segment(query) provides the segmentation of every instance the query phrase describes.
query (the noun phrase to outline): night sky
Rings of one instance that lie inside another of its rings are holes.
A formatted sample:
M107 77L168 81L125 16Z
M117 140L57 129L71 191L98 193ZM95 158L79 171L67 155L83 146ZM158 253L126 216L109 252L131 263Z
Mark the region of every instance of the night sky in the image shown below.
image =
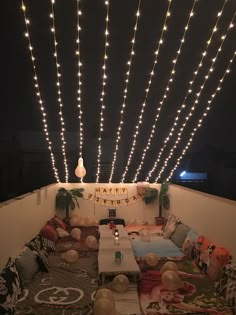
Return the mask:
M194 1L190 0L172 1L169 9L170 13L166 21L167 28L163 35L163 44L159 45L159 49L154 72L148 94L144 92L147 88L156 55L154 54L160 40L169 2L165 0L141 0L139 16L127 90L120 144L121 151L117 152L118 160L122 159L123 169L114 170L116 181L120 181L132 147L133 137L145 98L146 105L136 142L136 147L124 182L131 182L138 167L162 99L163 103L156 124L155 132L141 173L137 180L144 180L156 160L189 88L202 56L217 20L217 15L224 7L206 54L192 85L192 90L185 102L186 107L181 111L176 129L163 154L156 173L160 170L174 143L180 128L200 91L199 100L178 144L169 167L162 176L167 176L187 142L198 120L219 83L236 49L236 30L235 26L227 30L235 14L236 0L204 0ZM2 3L2 52L1 140L6 134L16 135L21 131L43 131L42 117L35 91L32 66L25 30L24 18L21 8L21 1L10 0ZM97 164L98 140L100 129L101 96L103 79L102 65L104 61L104 48L106 8L103 0L82 0L79 2L82 13L80 17L80 51L82 80L81 106L83 111L83 155L93 164ZM106 66L106 80L104 102L104 131L102 135L102 148L101 163L112 163L116 136L121 117L120 113L124 99L128 67L127 63L130 58L138 0L109 0L109 30ZM77 102L78 72L76 49L77 24L76 15L76 0L56 0L54 6L58 56L60 63L61 94L66 132L74 132L75 152L78 147L80 133ZM58 111L59 107L57 100L56 72L50 14L51 10L51 1L25 1L27 15L30 21L29 28L41 93L47 115L48 131L60 133L61 129ZM222 84L222 88L216 95L211 104L211 108L194 138L189 152L205 152L213 147L226 152L236 152L236 109L235 102L236 74L235 60L230 66L231 72L227 74ZM175 64L175 71L172 82L168 84L184 31L193 5L195 5L178 59ZM206 75L226 33L222 48L204 86L201 90ZM69 182L74 179L73 171L76 165L69 165ZM58 162L59 178L64 181L64 171ZM90 155L88 148L92 142L93 146Z

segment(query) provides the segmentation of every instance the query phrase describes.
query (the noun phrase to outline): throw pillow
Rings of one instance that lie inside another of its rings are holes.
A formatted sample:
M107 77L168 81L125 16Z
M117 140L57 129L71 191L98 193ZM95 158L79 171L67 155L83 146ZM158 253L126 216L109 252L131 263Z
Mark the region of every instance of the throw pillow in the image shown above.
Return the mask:
M171 223L166 225L164 230L163 231L163 237L166 238L170 238L174 231L175 231L177 224L177 222L171 222Z
M58 234L59 238L64 238L69 236L70 234L65 230L59 227L57 228L56 229L56 230Z
M22 285L24 286L28 284L39 270L39 266L37 261L37 257L33 251L31 251L27 246L24 251L17 257L16 257L15 261L16 267L18 271L21 281Z
M41 236L39 235L34 238L27 244L25 245L28 247L36 254L38 263L41 271L43 271L48 272L49 268L48 261L48 254L45 248L44 247Z
M58 234L57 231L50 225L48 224L46 225L41 229L40 234L43 238L48 239L54 242L56 242L58 238Z
M15 261L11 258L10 258L7 264L0 274L0 308L1 314L7 314L8 311L10 315L13 312L17 301L22 291L22 288L19 275L16 266Z
M193 250L195 246L195 244L198 238L198 234L192 230L190 230L187 234L185 239L182 245L182 250L187 258L191 260L193 259Z
M175 230L173 233L170 238L179 248L183 246L182 245L187 235L187 234L190 230L190 228L182 223L178 223Z
M66 225L64 221L60 218L56 216L53 217L53 218L48 221L48 224L52 226L55 229L59 227L65 230L66 229Z
M42 242L45 249L49 252L55 252L55 242L51 240L45 238L41 236Z

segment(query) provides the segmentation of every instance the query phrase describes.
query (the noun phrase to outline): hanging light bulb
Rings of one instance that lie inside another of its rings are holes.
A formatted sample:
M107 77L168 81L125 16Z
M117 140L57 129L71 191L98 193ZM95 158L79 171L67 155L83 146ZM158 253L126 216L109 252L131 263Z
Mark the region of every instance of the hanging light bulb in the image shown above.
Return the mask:
M75 170L75 175L78 177L83 178L86 174L86 170L83 164L83 159L81 156L78 160L78 165L76 169Z

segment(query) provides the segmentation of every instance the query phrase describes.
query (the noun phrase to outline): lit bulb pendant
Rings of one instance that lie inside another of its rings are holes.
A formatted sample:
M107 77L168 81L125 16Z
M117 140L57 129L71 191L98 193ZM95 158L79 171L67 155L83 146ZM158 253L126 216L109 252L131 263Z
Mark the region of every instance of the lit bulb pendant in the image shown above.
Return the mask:
M76 169L75 170L75 175L78 177L83 178L86 174L86 170L83 164L83 158L80 157L78 160L78 165Z

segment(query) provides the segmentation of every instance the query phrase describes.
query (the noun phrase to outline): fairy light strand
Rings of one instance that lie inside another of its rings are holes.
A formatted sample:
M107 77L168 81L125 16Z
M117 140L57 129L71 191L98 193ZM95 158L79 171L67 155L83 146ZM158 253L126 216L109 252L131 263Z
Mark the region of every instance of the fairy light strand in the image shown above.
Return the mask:
M61 127L61 133L60 131L61 137L61 141L62 153L64 161L65 173L65 181L67 184L69 175L68 171L68 168L66 155L66 151L65 130L65 124L63 116L63 105L61 95L61 88L60 90L61 83L61 79L60 81L61 74L59 70L60 66L59 61L57 47L58 43L56 37L55 19L54 8L55 0L51 0L51 12L50 16L52 23L51 32L53 33L54 51L54 55L56 67L56 73L57 79L56 83L57 89L59 109L59 116Z
M196 70L193 72L193 76L191 80L189 82L190 87L188 88L183 101L179 108L177 109L177 113L174 119L174 121L171 127L168 135L164 141L164 145L161 148L154 164L152 168L149 172L147 177L146 178L147 182L150 179L153 173L156 169L158 165L158 164L161 160L161 157L169 141L170 141L174 134L177 127L180 116L182 112L186 107L186 102L190 94L192 93L193 85L198 74L200 69L202 67L210 45L211 45L212 41L212 40L218 29L218 24L221 17L226 4L228 0L225 0L225 1L222 7L221 11L219 11L217 15L217 19L215 25L213 26L211 34L209 38L206 42L206 47L201 55L201 59L198 65Z
M219 81L219 83L213 94L211 96L207 103L208 103L201 117L193 130L189 139L188 142L185 147L182 151L180 155L177 159L177 161L175 165L172 169L167 177L167 180L170 181L175 171L178 167L182 159L191 145L194 137L197 131L202 125L203 120L206 118L210 110L212 105L212 101L213 101L217 93L221 90L222 86L222 84L226 76L231 71L230 67L233 62L236 55L236 51L235 50L233 57L230 61L227 68L222 77Z
M79 156L82 157L83 145L83 118L82 120L83 114L81 102L82 95L82 73L81 69L82 65L81 61L80 44L80 33L81 29L80 22L80 17L82 14L79 3L80 3L80 0L76 0L77 2L77 38L76 40L77 48L76 52L77 58L78 74L77 72L78 79L77 98L77 106L79 114L78 119L79 117Z
M133 138L133 142L131 148L125 170L122 176L121 182L123 183L125 181L125 177L128 171L130 163L131 163L133 155L135 150L136 144L136 140L139 133L139 128L142 123L142 119L145 111L146 103L148 97L152 82L153 77L155 73L155 69L156 67L159 54L163 41L164 35L167 30L167 20L171 13L170 12L171 0L169 0L167 9L162 29L160 38L158 42L157 49L155 50L154 57L155 55L154 60L151 72L148 80L147 87L145 90L145 93L144 100L141 107L141 111L140 111L137 125L135 127L135 132L132 137Z
M21 4L22 3L21 7L23 12L26 31L25 34L25 38L26 36L28 42L30 53L30 58L31 58L34 77L34 82L35 92L38 102L39 107L41 112L42 118L43 129L46 141L48 145L48 149L50 153L52 167L54 174L55 180L56 178L57 183L60 183L59 174L58 176L58 171L55 165L55 158L53 153L52 144L49 131L48 130L47 115L45 109L44 103L42 99L42 94L41 96L39 81L37 73L35 58L33 52L33 48L30 36L30 31L29 29L30 21L26 13L26 7L24 1L22 0Z
M104 118L105 104L104 100L105 94L106 81L107 77L106 70L106 62L108 58L107 52L109 44L108 38L109 32L109 1L105 0L106 9L105 30L105 41L104 54L102 70L102 90L100 99L101 103L100 118L100 126L99 130L100 130L99 134L98 143L97 167L96 178L96 183L100 182L99 181L100 175L100 167L102 151L102 136L104 125Z
M236 13L234 13L233 17L228 26L227 30L223 36L221 36L221 43L217 50L217 53L211 61L212 61L210 65L207 73L204 78L204 80L199 90L196 94L196 98L191 107L188 114L186 115L185 120L182 125L180 129L179 128L178 136L170 151L167 158L165 159L164 164L156 178L155 181L159 180L161 175L164 171L168 165L168 163L172 156L177 146L181 140L181 137L185 128L193 114L199 101L199 99L207 81L210 77L214 69L214 66L217 60L218 56L222 50L223 45L227 36L229 32L233 27L233 22Z
M127 65L128 71L127 69L126 75L125 86L123 98L123 102L121 106L122 107L120 111L120 120L118 128L116 134L115 149L113 155L113 159L110 176L109 179L109 183L111 183L113 177L115 165L117 158L117 154L119 147L120 137L122 129L125 110L126 104L128 87L129 83L129 79L131 70L132 60L135 53L134 49L136 37L137 27L138 29L138 23L140 15L140 10L141 0L139 0L138 4L138 8L136 12L136 19L134 28L134 32L131 43L131 48L129 60L128 59Z
M181 38L179 47L176 53L175 59L171 62L173 62L173 66L170 73L169 79L166 86L163 96L157 108L157 113L155 117L155 120L152 126L151 132L148 139L147 144L142 155L140 164L135 174L133 181L134 182L136 181L139 174L142 168L146 154L150 147L157 127L157 123L159 119L160 113L163 106L163 105L167 99L171 89L171 85L175 76L176 72L176 70L175 70L178 60L179 57L181 53L182 47L183 46L185 42L185 38L187 31L188 31L191 19L194 15L194 8L197 1L198 0L194 0L192 7L190 11L188 19L186 24L184 28L184 32L182 38Z

